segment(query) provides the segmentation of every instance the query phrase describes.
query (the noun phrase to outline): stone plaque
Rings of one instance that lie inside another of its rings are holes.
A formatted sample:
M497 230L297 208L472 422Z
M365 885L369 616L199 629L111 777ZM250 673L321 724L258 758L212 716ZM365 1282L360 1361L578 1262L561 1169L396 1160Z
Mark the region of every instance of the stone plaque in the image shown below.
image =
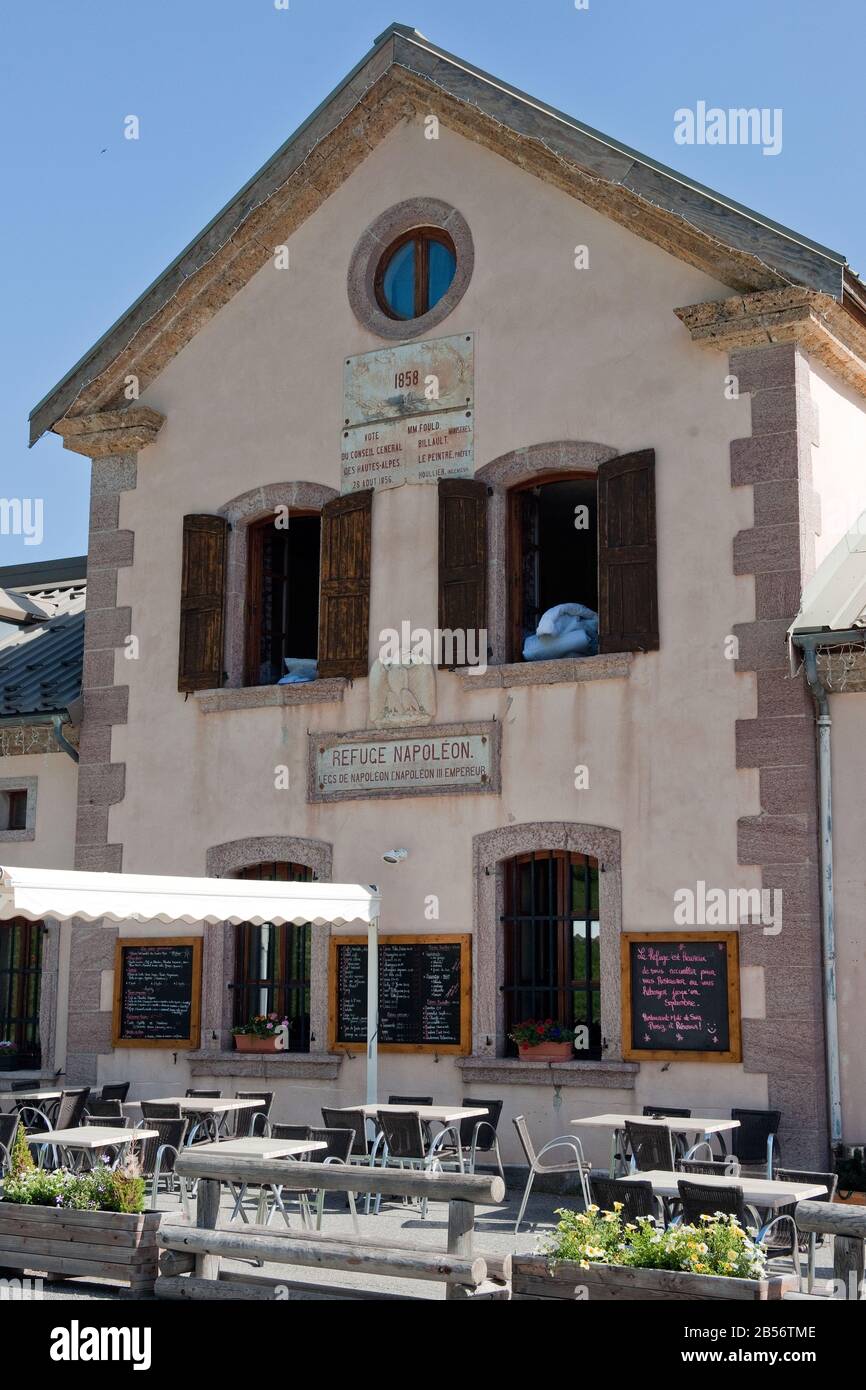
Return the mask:
M341 490L344 494L371 488L381 489L398 487L406 483L437 483L439 479L471 477L474 473L474 412L468 408L408 419L385 420L377 423L355 426L343 431L341 454Z
M344 428L380 420L400 418L474 406L474 334L465 334L429 341L399 345L347 358L344 365Z
M431 664L384 662L377 659L371 667L369 682L369 724L376 727L395 727L428 724L435 716L436 700L435 670Z
M382 796L437 795L460 792L499 793L499 725L476 723L416 730L413 734L371 736L370 730L346 735L310 735L309 801L327 801Z

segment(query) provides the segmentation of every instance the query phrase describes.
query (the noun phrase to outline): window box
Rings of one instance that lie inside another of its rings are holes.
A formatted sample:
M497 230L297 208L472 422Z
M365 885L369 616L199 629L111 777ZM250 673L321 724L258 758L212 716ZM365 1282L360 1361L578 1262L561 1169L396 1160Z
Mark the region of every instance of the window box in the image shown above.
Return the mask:
M268 1053L272 1054L278 1052L276 1037L259 1037L253 1034L234 1034L234 1041L235 1049L240 1052L253 1053Z
M779 1301L787 1292L797 1292L798 1282L795 1275L772 1276L766 1279L729 1278L717 1275L592 1263L587 1269L576 1262L560 1261L552 1262L547 1255L514 1255L512 1266L512 1296L515 1301L562 1300L574 1303L576 1298L599 1301L681 1299L692 1300Z
M153 1293L158 1258L157 1235L163 1212L147 1211L137 1214L31 1206L0 1201L0 1266L1 1270L96 1278L128 1284L130 1294L136 1297Z
M573 1044L569 1041L558 1042L548 1041L536 1045L518 1044L519 1059L530 1063L544 1061L551 1062L565 1062L571 1060L573 1056Z

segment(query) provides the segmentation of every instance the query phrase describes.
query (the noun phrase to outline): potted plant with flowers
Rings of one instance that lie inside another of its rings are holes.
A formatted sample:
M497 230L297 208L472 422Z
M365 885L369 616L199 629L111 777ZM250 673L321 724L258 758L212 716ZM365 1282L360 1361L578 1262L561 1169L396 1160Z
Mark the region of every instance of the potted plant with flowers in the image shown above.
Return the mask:
M281 1019L278 1013L253 1015L248 1022L232 1029L236 1050L257 1053L272 1053L286 1049L290 1021L286 1018Z
M552 1019L544 1020L526 1020L515 1025L509 1035L510 1039L517 1044L519 1057L524 1060L533 1062L544 1061L569 1061L573 1054L574 1030L563 1025Z
M18 1068L19 1053L17 1044L15 1041L7 1039L0 1039L0 1072L4 1071L15 1070Z
M698 1300L777 1300L798 1289L797 1275L769 1275L766 1267L767 1255L754 1230L745 1230L733 1216L721 1213L703 1215L700 1225L677 1224L661 1229L649 1216L630 1222L623 1221L621 1203L614 1203L614 1211L603 1211L593 1204L584 1212L559 1209L560 1221L535 1254L515 1254L512 1267L514 1300L652 1300L676 1298Z

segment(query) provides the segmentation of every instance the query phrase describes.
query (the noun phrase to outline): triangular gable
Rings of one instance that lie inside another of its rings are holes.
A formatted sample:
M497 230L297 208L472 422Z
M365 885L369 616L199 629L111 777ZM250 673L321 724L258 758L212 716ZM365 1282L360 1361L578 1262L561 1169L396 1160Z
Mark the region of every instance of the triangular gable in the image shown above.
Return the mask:
M414 29L394 23L378 38L372 50L254 177L33 410L30 417L30 444L64 418L124 407L124 378L133 373L143 390L196 333L271 257L273 245L283 243L359 165L372 147L410 113L435 114L453 130L499 154L741 293L799 286L841 302L859 289L841 256L693 182L435 47Z

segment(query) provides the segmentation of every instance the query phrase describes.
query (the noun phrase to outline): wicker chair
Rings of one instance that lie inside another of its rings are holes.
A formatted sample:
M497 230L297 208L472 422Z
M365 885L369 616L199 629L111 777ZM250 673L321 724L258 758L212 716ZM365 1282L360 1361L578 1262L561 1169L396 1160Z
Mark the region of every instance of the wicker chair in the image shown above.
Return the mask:
M524 1117L521 1115L512 1119L529 1166L529 1175L515 1226L515 1234L519 1231L535 1177L540 1174L578 1174L585 1206L591 1205L587 1178L591 1168L585 1160L580 1140L573 1136L562 1136L549 1141L536 1153ZM566 1162L542 1162L543 1155L557 1148L571 1149L573 1156Z
M11 1153L19 1123L19 1116L16 1111L10 1114L4 1113L0 1114L0 1176L11 1170Z
M350 1163L354 1139L354 1131L345 1127L337 1128L320 1128L310 1127L308 1138L313 1142L325 1142L327 1149L315 1151L302 1160L309 1163L336 1164L346 1165ZM321 1229L326 1193L325 1189L319 1189L316 1198L316 1229ZM354 1193L346 1193L355 1233L359 1231Z
M83 1087L63 1091L50 1118L53 1128L57 1130L75 1128L81 1124L90 1095L90 1087Z
M613 1211L618 1203L622 1206L621 1216L624 1221L634 1222L646 1216L663 1226L665 1214L662 1199L654 1194L650 1181L636 1181L590 1176L589 1183L592 1200L602 1211Z
M222 1099L222 1090L204 1090L188 1088L185 1093L186 1098Z
M108 1115L89 1113L83 1117L84 1125L97 1127L124 1128L130 1127L131 1121L130 1117L116 1114L113 1112Z
M500 1151L497 1132L503 1106L502 1100L494 1100L464 1097L461 1104L465 1108L487 1109L487 1114L483 1117L469 1117L460 1121L460 1141L465 1160L468 1160L468 1172L475 1173L478 1157L493 1154L501 1178L506 1181Z
M645 1171L654 1170L673 1171L675 1164L675 1153L673 1136L669 1126L657 1124L643 1125L628 1121L625 1124L626 1147L631 1156L631 1171Z
M236 1098L240 1100L255 1100L262 1102L255 1109L247 1108L236 1111L233 1138L262 1136L268 1136L271 1132L269 1118L275 1092L257 1092L237 1091Z
M100 1120L110 1119L112 1122L119 1123L124 1119L120 1099L103 1099L89 1100L85 1118L97 1119L98 1116Z
M178 1102L162 1102L142 1100L141 1107L143 1121L147 1122L147 1127L151 1127L151 1122L172 1119L181 1119L181 1109Z
M367 1135L366 1120L362 1110L338 1110L323 1107L321 1111L325 1127L352 1129L355 1134L349 1161L365 1163L370 1162L370 1147Z
M381 1109L377 1115L380 1131L371 1158L371 1164L375 1162L377 1150L381 1153L383 1167L393 1165L418 1169L422 1171L440 1171L445 1164L460 1167L460 1136L457 1127L449 1126L441 1129L432 1141L428 1141L422 1121L417 1111L398 1111ZM427 1202L426 1196L421 1202L421 1217L426 1220ZM382 1193L376 1195L375 1211L379 1213ZM370 1197L368 1193L367 1208L369 1213Z
M388 1096L388 1105L430 1106L434 1104L432 1096L417 1096L395 1095ZM430 1122L422 1119L421 1123L425 1138L425 1142L428 1146L432 1140L432 1132Z
M702 1218L718 1213L733 1216L744 1229L754 1228L756 1241L765 1245L768 1254L790 1254L798 1282L802 1285L796 1224L791 1214L779 1214L763 1225L755 1208L745 1203L743 1187L738 1184L714 1185L710 1183L695 1183L681 1178L678 1182L681 1211L679 1222L700 1228L704 1224ZM788 1232L788 1240L781 1239L779 1235L783 1230Z
M126 1101L130 1087L129 1081L122 1083L111 1083L103 1085L100 1098L103 1101L116 1100L122 1103Z
M778 1168L775 1175L781 1181L822 1184L827 1188L826 1194L813 1197L809 1201L826 1202L833 1202L838 1185L838 1174ZM816 1248L825 1242L825 1235L811 1232L807 1235L800 1233L799 1248L806 1251L808 1256L807 1271L807 1292L812 1293L815 1276ZM778 1214L794 1217L797 1203L792 1203L778 1209ZM776 1254L776 1247L772 1246L772 1253Z
M183 1146L189 1121L184 1117L152 1120L147 1127L157 1131L157 1136L142 1140L139 1147L138 1160L141 1176L151 1181L151 1206L156 1208L160 1178L165 1180L173 1192L176 1179L175 1162ZM187 1193L184 1179L180 1177L180 1195L185 1216L187 1213Z
M272 1126L271 1137L278 1139L291 1140L306 1140L310 1138L310 1127L305 1125L294 1125L278 1123Z
M731 1154L725 1159L720 1160L710 1159L680 1159L677 1163L677 1170L686 1175L700 1175L724 1177L739 1176L740 1172L739 1161Z
M674 1118L690 1118L693 1111L689 1108L678 1108L667 1106L662 1106L644 1105L642 1111L643 1116L661 1119L669 1117Z
M777 1133L781 1120L781 1112L777 1110L732 1109L731 1118L739 1121L739 1126L731 1132L731 1151L740 1161L741 1167L745 1172L759 1173L769 1179L773 1177L774 1166L780 1158L781 1154Z

